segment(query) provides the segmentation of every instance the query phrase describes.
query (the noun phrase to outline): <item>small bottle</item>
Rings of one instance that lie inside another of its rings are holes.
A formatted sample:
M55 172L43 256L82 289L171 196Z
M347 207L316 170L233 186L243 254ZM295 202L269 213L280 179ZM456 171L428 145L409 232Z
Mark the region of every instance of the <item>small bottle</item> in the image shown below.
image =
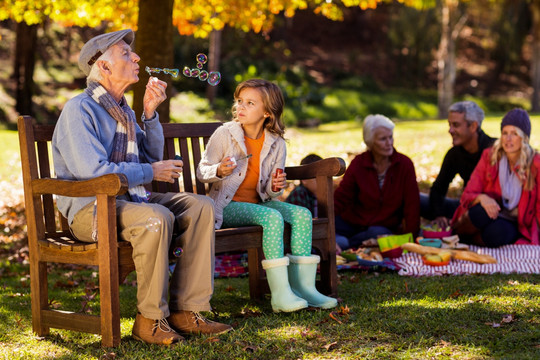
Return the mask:
M275 173L275 177L279 176L278 175L283 173L283 169L279 168L277 168ZM272 190L273 192L277 192L281 190L274 185L272 185Z

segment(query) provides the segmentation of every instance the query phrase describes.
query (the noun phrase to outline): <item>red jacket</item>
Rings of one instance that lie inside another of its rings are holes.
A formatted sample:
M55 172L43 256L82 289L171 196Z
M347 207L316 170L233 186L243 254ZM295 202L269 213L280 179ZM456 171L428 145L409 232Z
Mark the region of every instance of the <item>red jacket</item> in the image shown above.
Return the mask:
M452 222L456 222L472 205L477 196L481 194L486 194L496 200L502 208L502 192L498 176L499 171L498 166L498 162L494 165L490 164L491 148L484 150L481 158L472 174L470 179L460 199L460 205L454 215ZM516 242L518 244L528 244L539 245L539 235L538 226L540 222L540 193L539 189L540 181L540 155L536 154L534 158L531 170L531 174L534 178L534 186L531 191L523 190L518 206L518 229L523 237Z
M419 192L413 163L408 157L394 150L390 158L391 163L386 173L383 187L379 188L377 173L373 165L373 156L370 150L355 157L347 169L339 186L334 193L335 213L349 223L361 226L371 226L375 225L387 227L395 233L406 233L411 232L415 237L419 230L420 216Z

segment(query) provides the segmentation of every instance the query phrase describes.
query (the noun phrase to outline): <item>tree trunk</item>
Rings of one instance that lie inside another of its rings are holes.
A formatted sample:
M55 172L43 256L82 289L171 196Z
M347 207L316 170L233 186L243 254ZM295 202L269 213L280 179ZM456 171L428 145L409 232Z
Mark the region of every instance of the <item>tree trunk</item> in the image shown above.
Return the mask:
M532 23L532 47L531 64L531 78L533 91L531 99L531 111L536 112L540 111L540 37L540 1L532 1L530 4Z
M210 35L209 49L208 60L208 72L219 71L220 63L222 36L222 30L213 30ZM206 90L206 96L209 101L210 105L213 105L215 98L217 94L217 86L212 86L208 84Z
M14 73L16 106L16 111L20 114L35 116L32 105L32 98L34 90L34 86L33 75L35 67L35 51L37 43L37 25L28 26L25 22L17 23L16 30L16 43L14 63Z
M457 11L459 2L455 0L442 0L442 17L441 21L442 31L438 54L438 119L446 119L448 115L448 109L453 100L456 74L456 42L467 18L465 14L452 26L452 19Z
M141 58L140 63L139 82L134 85L134 100L133 107L139 120L143 112L143 99L145 91L145 87L149 79L149 75L145 70L145 66L164 68L172 68L174 64L173 49L173 36L172 13L174 0L165 0L161 1L147 0L139 0L139 9L138 28L135 40L135 50ZM160 79L167 82L167 99L157 108L161 122L170 122L170 97L172 93L172 79L170 75L162 73L158 75Z

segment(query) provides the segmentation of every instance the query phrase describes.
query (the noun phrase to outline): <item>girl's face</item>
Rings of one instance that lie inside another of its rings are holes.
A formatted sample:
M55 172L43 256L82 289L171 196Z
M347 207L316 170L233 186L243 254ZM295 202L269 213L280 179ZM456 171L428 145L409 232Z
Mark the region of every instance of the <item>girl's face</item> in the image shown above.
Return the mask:
M512 154L518 154L521 150L522 143L522 139L518 132L516 127L512 125L507 125L502 128L501 134L501 141L503 149L507 155Z
M236 112L238 121L244 126L256 125L264 123L265 118L269 116L268 112L265 109L262 96L258 90L254 88L246 88L241 91L236 99Z

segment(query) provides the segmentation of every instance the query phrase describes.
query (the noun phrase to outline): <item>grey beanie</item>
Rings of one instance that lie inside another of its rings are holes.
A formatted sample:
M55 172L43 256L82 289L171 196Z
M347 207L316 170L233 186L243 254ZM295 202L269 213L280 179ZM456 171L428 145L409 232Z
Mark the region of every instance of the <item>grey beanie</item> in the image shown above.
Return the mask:
M501 125L501 131L505 125L511 125L515 126L519 128L523 131L525 135L530 138L531 130L531 124L529 116L527 112L523 109L515 108L506 113L502 120Z
M123 40L129 45L131 45L134 39L134 32L130 29L122 30L99 35L91 39L85 44L81 50L78 61L79 68L88 76L90 72L91 67L102 54L110 47L122 40Z

